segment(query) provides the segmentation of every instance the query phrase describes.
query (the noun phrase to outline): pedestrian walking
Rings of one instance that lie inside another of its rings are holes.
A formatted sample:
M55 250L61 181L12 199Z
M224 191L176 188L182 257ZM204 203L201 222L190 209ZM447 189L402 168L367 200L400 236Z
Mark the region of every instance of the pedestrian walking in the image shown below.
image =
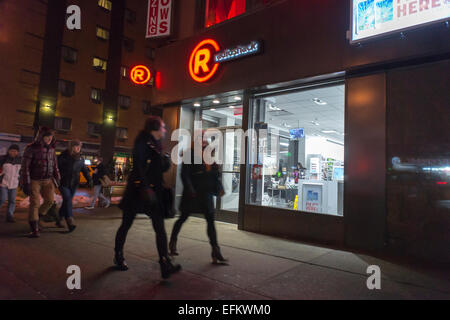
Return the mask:
M80 173L82 173L91 188L92 186L92 179L86 166L83 158L81 154L82 143L78 139L74 139L69 144L69 148L58 156L58 165L61 176L61 183L59 188L63 201L59 213L59 219L65 219L69 232L72 232L76 227L73 215L72 201L80 182Z
M86 209L94 209L98 198L104 202L105 204L105 208L108 208L110 205L110 200L106 197L103 195L102 191L104 182L106 179L104 178L107 174L105 166L103 164L103 159L102 157L98 157L97 161L97 165L94 171L92 178L93 179L94 191L93 198L91 202L90 206L86 207Z
M0 158L0 208L8 200L8 205L6 218L6 222L13 223L15 222L14 217L14 213L16 205L16 201L17 189L19 182L19 176L21 167L21 163L22 159L19 155L20 150L18 145L12 144L8 149L7 154Z
M45 215L53 205L54 201L55 186L59 186L60 179L55 150L56 139L52 130L42 126L34 142L27 146L24 152L20 178L20 184L22 189L26 195L30 196L29 217L29 222L31 230L30 237L40 237L39 226L39 215ZM43 196L43 203L40 207L40 196Z
M177 272L181 269L181 265L173 265L168 255L168 250L167 237L164 222L164 214L165 204L162 200L163 190L163 172L167 171L170 167L170 158L162 153L163 147L161 141L166 132L165 124L160 117L152 116L147 119L144 129L140 132L135 141L133 151L133 168L128 180L127 186L122 200L119 206L123 211L123 216L122 223L116 234L114 263L121 270L128 270L123 253L123 249L127 234L135 218L137 213L145 213L150 216L156 236L156 241L162 278L166 279L172 274Z
M218 243L215 222L214 196L224 196L224 189L221 180L221 175L218 165L215 163L211 165L206 164L202 156L201 152L202 162L198 164L194 163L195 156L192 144L191 149L186 152L192 156L189 162L183 161L181 172L181 177L183 185L183 190L182 197L179 208L181 212L180 216L173 226L169 245L170 255L178 255L177 248L177 238L183 224L192 213L202 213L206 219L207 225L207 233L212 250L211 256L213 263L224 262L228 261L222 255ZM208 145L204 140L202 152Z

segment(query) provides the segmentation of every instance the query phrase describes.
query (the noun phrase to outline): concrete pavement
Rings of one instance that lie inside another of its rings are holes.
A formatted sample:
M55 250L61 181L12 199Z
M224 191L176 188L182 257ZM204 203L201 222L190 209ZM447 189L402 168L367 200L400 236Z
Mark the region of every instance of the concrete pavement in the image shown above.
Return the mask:
M210 249L206 233L206 224L203 219L191 217L185 224L180 234L178 249L181 255L174 259L183 266L183 270L168 281L161 281L154 232L146 215L138 216L129 234L125 248L125 255L131 270L124 272L116 271L112 266L114 239L115 233L121 221L121 212L114 206L108 209L98 209L91 211L76 209L77 230L70 234L47 223L39 239L26 238L28 229L26 212L16 213L17 224L6 224L2 210L0 225L0 299L184 299L191 300L234 299L251 300L280 299L450 299L450 278L448 269L444 266L422 266L333 249L305 244L237 230L236 225L217 222L218 235L223 254L230 260L229 265L211 265ZM78 265L81 269L81 290L69 290L66 286L68 265ZM381 270L381 290L369 290L365 284L369 276L366 272L369 265L378 265ZM166 220L166 230L170 232L175 219Z

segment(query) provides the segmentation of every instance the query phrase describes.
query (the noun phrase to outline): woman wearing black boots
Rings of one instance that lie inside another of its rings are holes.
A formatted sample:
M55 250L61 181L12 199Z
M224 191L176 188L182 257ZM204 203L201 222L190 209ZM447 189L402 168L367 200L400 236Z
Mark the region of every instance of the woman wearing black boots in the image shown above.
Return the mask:
M145 213L151 217L152 222L156 235L157 248L159 255L162 278L166 279L172 274L177 272L181 269L181 265L173 265L168 255L167 237L164 224L164 204L162 200L163 184L163 172L167 171L170 167L170 158L162 153L162 147L161 140L164 136L166 132L165 125L161 118L154 116L150 116L146 121L144 130L140 132L135 141L133 151L133 168L128 180L127 186L122 200L119 206L123 211L123 218L122 223L116 234L115 245L115 253L114 262L118 269L123 271L129 270L123 254L123 249L128 231L132 224L137 213Z
M224 196L224 191L220 176L220 172L217 164L208 165L203 160L199 165L194 162L194 149L191 145L191 150L186 151L191 153L191 159L190 164L183 162L181 172L181 176L183 184L183 192L180 207L181 215L174 225L171 236L169 247L171 255L179 255L176 248L178 235L184 222L187 220L191 213L203 213L207 222L207 232L212 249L212 260L214 264L228 261L222 255L218 245L217 236L214 220L214 196ZM202 147L202 151L208 146L205 140Z

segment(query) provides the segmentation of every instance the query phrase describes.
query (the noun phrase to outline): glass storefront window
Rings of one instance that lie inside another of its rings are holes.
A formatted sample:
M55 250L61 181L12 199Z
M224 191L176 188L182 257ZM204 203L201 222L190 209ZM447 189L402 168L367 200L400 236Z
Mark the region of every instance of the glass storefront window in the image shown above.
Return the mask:
M344 84L340 84L270 96L256 97L251 104L249 128L253 129L257 136L257 139L249 139L249 177L247 204L273 207L299 211L337 215L343 216L344 160L344 126L345 92Z

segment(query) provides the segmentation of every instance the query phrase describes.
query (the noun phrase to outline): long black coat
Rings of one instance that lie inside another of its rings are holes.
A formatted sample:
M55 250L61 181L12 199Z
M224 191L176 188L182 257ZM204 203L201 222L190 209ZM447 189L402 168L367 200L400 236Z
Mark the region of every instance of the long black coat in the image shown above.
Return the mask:
M91 182L91 178L88 170L84 162L84 158L80 157L79 155L75 157L71 155L69 150L66 150L58 156L58 167L60 172L61 178L60 186L65 187L75 190L78 186L80 182L80 171L83 175L89 184Z
M220 176L220 172L218 166L215 164L207 168L206 164L194 164L194 158L192 155L191 164L183 163L181 171L181 177L183 184L183 193L179 208L181 212L188 213L204 213L206 214L214 212L214 198L212 197L219 195L223 188Z
M143 131L137 136L133 150L133 167L128 179L126 190L119 206L122 210L140 213L153 214L155 210L161 211L165 206L162 200L163 178L163 173L167 171L170 167L170 158L162 154L162 148L160 142L155 140L151 134ZM156 194L157 203L158 207L152 206L142 195L147 189L152 189Z

